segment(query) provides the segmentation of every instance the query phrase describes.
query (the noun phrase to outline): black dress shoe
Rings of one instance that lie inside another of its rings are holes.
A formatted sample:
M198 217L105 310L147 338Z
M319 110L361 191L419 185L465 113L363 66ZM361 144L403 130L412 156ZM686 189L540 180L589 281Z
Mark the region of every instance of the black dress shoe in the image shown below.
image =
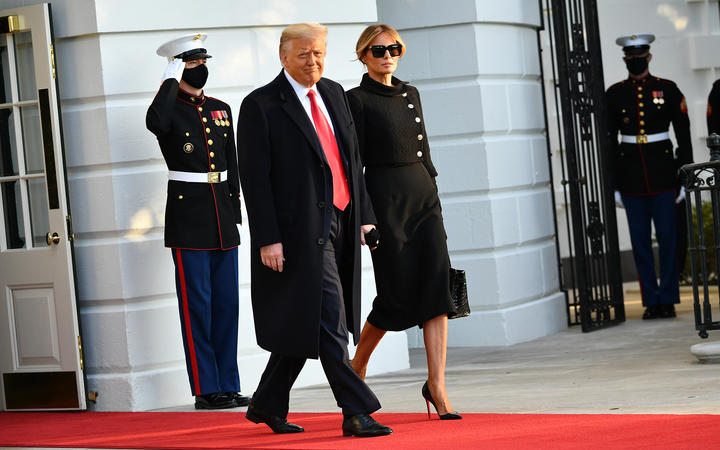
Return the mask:
M237 407L235 400L231 397L221 392L217 392L210 394L206 394L195 396L195 409L224 409Z
M224 394L233 399L236 403L236 405L240 407L249 405L251 398L243 395L237 392L225 392Z
M262 411L250 404L246 413L246 418L252 422L257 423L266 423L276 434L299 433L305 430L300 426L286 421L288 420Z
M643 321L644 320L655 319L661 316L660 315L659 305L655 305L651 306L647 306L642 316Z
M662 304L664 305L659 305L659 315L657 315L661 318L675 318L677 315L674 306L674 304Z
M377 422L369 415L365 414L359 414L354 416L346 417L343 421L342 428L343 436L370 437L382 436L389 435L393 433L392 429Z

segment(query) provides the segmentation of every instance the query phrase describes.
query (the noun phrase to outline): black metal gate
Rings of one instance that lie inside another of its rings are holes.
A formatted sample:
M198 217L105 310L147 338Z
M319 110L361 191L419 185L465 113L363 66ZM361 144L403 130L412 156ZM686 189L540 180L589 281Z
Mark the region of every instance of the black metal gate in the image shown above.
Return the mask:
M568 241L569 257L563 259L560 269L561 288L566 292L569 325L581 324L582 330L586 332L616 324L625 321L615 206L612 189L607 174L609 149L607 136L601 51L596 0L539 0L543 13L544 30L549 38L554 89L546 95L546 102L554 102L558 125L557 130L560 153L562 195L566 213L565 218L557 223L559 235L567 235Z

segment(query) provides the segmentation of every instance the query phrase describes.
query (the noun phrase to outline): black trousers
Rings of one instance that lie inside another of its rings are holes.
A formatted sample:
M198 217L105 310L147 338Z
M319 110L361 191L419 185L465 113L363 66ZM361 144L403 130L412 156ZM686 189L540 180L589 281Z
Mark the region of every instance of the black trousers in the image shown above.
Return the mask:
M346 214L334 208L329 238L324 247L323 268L323 287L320 329L319 358L337 403L344 415L369 414L380 409L380 403L368 386L360 379L349 364L348 339L342 288L338 270L338 261L342 261L342 252L346 242ZM263 411L283 418L287 416L289 408L289 392L307 359L272 352L258 386L252 398L252 404Z

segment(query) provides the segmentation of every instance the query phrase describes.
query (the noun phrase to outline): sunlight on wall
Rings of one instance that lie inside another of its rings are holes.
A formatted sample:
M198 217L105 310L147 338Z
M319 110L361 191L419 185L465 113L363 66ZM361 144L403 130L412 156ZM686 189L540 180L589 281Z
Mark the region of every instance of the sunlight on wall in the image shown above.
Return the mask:
M677 9L667 4L660 4L657 9L657 13L661 16L663 16L669 20L678 31L686 29L688 24L688 16L680 16Z
M124 237L133 241L142 241L147 233L154 228L156 223L162 223L162 217L159 222L150 208L143 208L134 214L130 221L130 230L126 233Z

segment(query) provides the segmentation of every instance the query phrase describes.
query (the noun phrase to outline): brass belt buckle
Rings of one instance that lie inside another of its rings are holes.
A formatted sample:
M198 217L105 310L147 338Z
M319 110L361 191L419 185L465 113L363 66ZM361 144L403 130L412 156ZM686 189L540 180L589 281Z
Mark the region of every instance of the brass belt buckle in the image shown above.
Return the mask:
M647 135L645 134L641 134L643 135L637 135L636 138L636 142L639 144L645 144L649 141L647 141Z
M208 172L208 183L219 183L220 181L220 173L218 172Z

